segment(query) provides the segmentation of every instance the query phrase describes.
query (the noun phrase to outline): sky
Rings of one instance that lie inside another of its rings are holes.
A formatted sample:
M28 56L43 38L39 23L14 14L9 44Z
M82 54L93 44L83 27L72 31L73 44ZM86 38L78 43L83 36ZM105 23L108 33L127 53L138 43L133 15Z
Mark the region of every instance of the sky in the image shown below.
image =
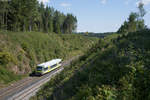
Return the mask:
M147 12L147 13L144 17L146 25L149 27L150 27L150 0L38 0L46 5L48 5L66 14L69 13L71 13L76 16L78 20L78 24L77 31L80 32L97 32L95 33L104 32L114 32L118 30L118 29L128 17L131 12L136 12L138 11L137 6L139 2L143 2L145 5L144 7Z

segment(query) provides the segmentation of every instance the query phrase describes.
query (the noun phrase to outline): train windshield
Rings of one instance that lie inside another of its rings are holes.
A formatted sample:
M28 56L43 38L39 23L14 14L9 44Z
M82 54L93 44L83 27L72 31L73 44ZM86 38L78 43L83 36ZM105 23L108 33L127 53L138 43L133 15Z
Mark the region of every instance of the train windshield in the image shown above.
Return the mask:
M42 71L42 67L40 66L38 66L37 69L37 71Z

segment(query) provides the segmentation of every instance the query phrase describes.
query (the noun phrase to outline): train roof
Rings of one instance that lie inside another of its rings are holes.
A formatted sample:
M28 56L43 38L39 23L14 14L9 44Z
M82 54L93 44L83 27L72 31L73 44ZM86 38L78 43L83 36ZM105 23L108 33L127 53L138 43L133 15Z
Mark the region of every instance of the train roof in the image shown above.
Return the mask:
M54 65L62 61L62 59L53 59L53 60L40 64L36 65L38 66L45 67Z

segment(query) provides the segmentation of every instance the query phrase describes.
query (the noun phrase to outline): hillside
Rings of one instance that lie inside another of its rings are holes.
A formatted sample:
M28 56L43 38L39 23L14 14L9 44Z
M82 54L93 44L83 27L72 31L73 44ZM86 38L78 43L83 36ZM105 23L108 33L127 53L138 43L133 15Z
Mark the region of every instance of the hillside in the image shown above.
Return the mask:
M150 71L149 67L150 61L150 29L141 31L130 33L122 35L114 34L109 36L102 39L94 46L83 56L78 60L74 62L71 66L66 67L62 73L58 75L49 82L38 92L36 96L32 97L31 100L149 100L150 98L150 92L149 94L150 88L149 89L150 81Z
M99 40L96 38L88 38L80 35L74 34L63 34L61 35L49 33L48 34L37 32L12 32L0 31L0 87L7 83L20 79L26 75L28 75L33 69L34 71L35 66L40 63L56 58L62 58L63 60L68 59L74 56L82 54L89 48Z

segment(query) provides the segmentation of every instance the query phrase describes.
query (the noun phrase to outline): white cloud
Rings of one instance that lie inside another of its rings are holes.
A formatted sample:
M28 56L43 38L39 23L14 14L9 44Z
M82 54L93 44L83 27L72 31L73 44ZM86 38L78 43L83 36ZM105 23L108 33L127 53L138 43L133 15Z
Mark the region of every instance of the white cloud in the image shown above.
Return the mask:
M125 5L130 5L128 4L132 1L130 0L125 0Z
M103 4L106 4L107 0L101 0L102 5Z
M65 7L70 7L72 5L69 3L61 3L60 6Z
M47 3L51 0L38 0L40 2Z
M140 1L136 2L136 6L137 5L141 2L145 5L146 5L150 4L150 0L138 0Z
M150 15L150 11L147 11L146 14L149 15Z

